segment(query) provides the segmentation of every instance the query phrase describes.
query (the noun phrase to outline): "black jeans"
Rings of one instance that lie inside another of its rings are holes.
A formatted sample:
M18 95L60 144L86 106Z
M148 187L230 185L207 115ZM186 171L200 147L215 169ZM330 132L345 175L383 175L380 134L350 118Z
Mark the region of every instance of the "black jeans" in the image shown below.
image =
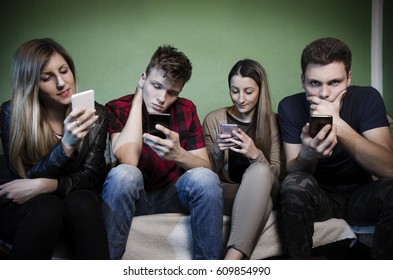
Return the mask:
M68 194L64 200L54 195L48 194L39 195L20 205L10 202L6 205L0 206L0 238L13 245L11 253L11 259L51 259L54 248L61 235L66 232L70 234L75 259L109 259L109 254L108 243L105 228L103 221L99 200L96 194L87 190L79 190Z
M305 258L310 257L312 246L312 238L314 231L314 222L322 221L332 218L343 218L350 224L360 226L365 226L376 225L375 230L373 244L371 251L371 257L374 259L393 259L393 179L382 179L377 181L364 184L329 186L320 186L313 176L304 172L296 172L288 175L282 183L281 190L281 210L282 226L287 249L288 256L292 258Z

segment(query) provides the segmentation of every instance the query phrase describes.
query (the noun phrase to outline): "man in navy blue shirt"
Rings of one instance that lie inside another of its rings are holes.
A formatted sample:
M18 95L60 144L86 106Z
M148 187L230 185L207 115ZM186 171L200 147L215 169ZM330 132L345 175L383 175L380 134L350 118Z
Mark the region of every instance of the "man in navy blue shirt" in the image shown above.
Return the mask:
M301 58L302 75L301 75L302 85L305 91L285 98L279 103L278 114L286 158L286 169L289 174L284 180L281 187L281 202L282 220L288 257L293 258L308 258L311 254L314 222L326 220L330 218L343 218L353 225L362 226L375 225L375 230L371 257L375 259L393 259L393 142L382 97L377 90L371 87L350 86L351 78L351 51L346 44L335 38L323 38L311 42L303 51ZM334 123L325 125L315 137L310 136L310 115L331 115Z

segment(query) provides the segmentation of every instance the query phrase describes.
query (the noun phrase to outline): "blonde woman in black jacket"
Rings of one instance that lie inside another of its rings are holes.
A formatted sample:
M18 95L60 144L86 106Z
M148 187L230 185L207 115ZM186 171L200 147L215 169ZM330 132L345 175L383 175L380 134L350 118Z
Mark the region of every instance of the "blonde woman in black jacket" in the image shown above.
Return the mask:
M0 186L0 239L12 245L10 259L51 259L54 248L60 237L66 234L70 234L75 259L108 259L108 245L99 202L100 182L98 181L100 169L104 164L104 153L106 145L106 120L104 107L96 103L95 110L81 108L71 109L71 97L77 90L74 64L69 54L54 40L46 38L31 40L21 45L14 56L12 68L12 99L1 106L1 135L7 170L3 171Z

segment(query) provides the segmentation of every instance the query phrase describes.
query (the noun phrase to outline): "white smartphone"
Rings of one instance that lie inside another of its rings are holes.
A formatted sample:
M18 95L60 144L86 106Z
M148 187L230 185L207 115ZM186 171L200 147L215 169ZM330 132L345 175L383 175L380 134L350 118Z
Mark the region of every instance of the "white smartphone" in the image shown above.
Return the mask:
M89 90L78 93L77 93L71 96L72 104L72 109L79 108L93 109L95 108L94 103L94 90Z

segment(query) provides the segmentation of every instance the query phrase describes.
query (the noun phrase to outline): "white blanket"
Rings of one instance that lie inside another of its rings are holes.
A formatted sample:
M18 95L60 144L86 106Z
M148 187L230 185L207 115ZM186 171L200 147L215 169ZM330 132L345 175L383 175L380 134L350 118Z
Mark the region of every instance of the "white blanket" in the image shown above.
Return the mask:
M192 235L190 227L190 216L181 214L172 213L170 214L161 214L141 216L134 217L123 259L135 259L139 260L150 259L179 259L183 260L192 259ZM251 256L251 259L263 259L284 254L283 248L279 238L277 222L278 218L278 211L273 211L268 220L255 249ZM345 221L341 219L331 219L326 221L316 223L314 228L315 232L313 237L314 247L317 247L345 239L356 239L356 235ZM230 222L230 217L224 215L224 224L223 233L227 239Z

